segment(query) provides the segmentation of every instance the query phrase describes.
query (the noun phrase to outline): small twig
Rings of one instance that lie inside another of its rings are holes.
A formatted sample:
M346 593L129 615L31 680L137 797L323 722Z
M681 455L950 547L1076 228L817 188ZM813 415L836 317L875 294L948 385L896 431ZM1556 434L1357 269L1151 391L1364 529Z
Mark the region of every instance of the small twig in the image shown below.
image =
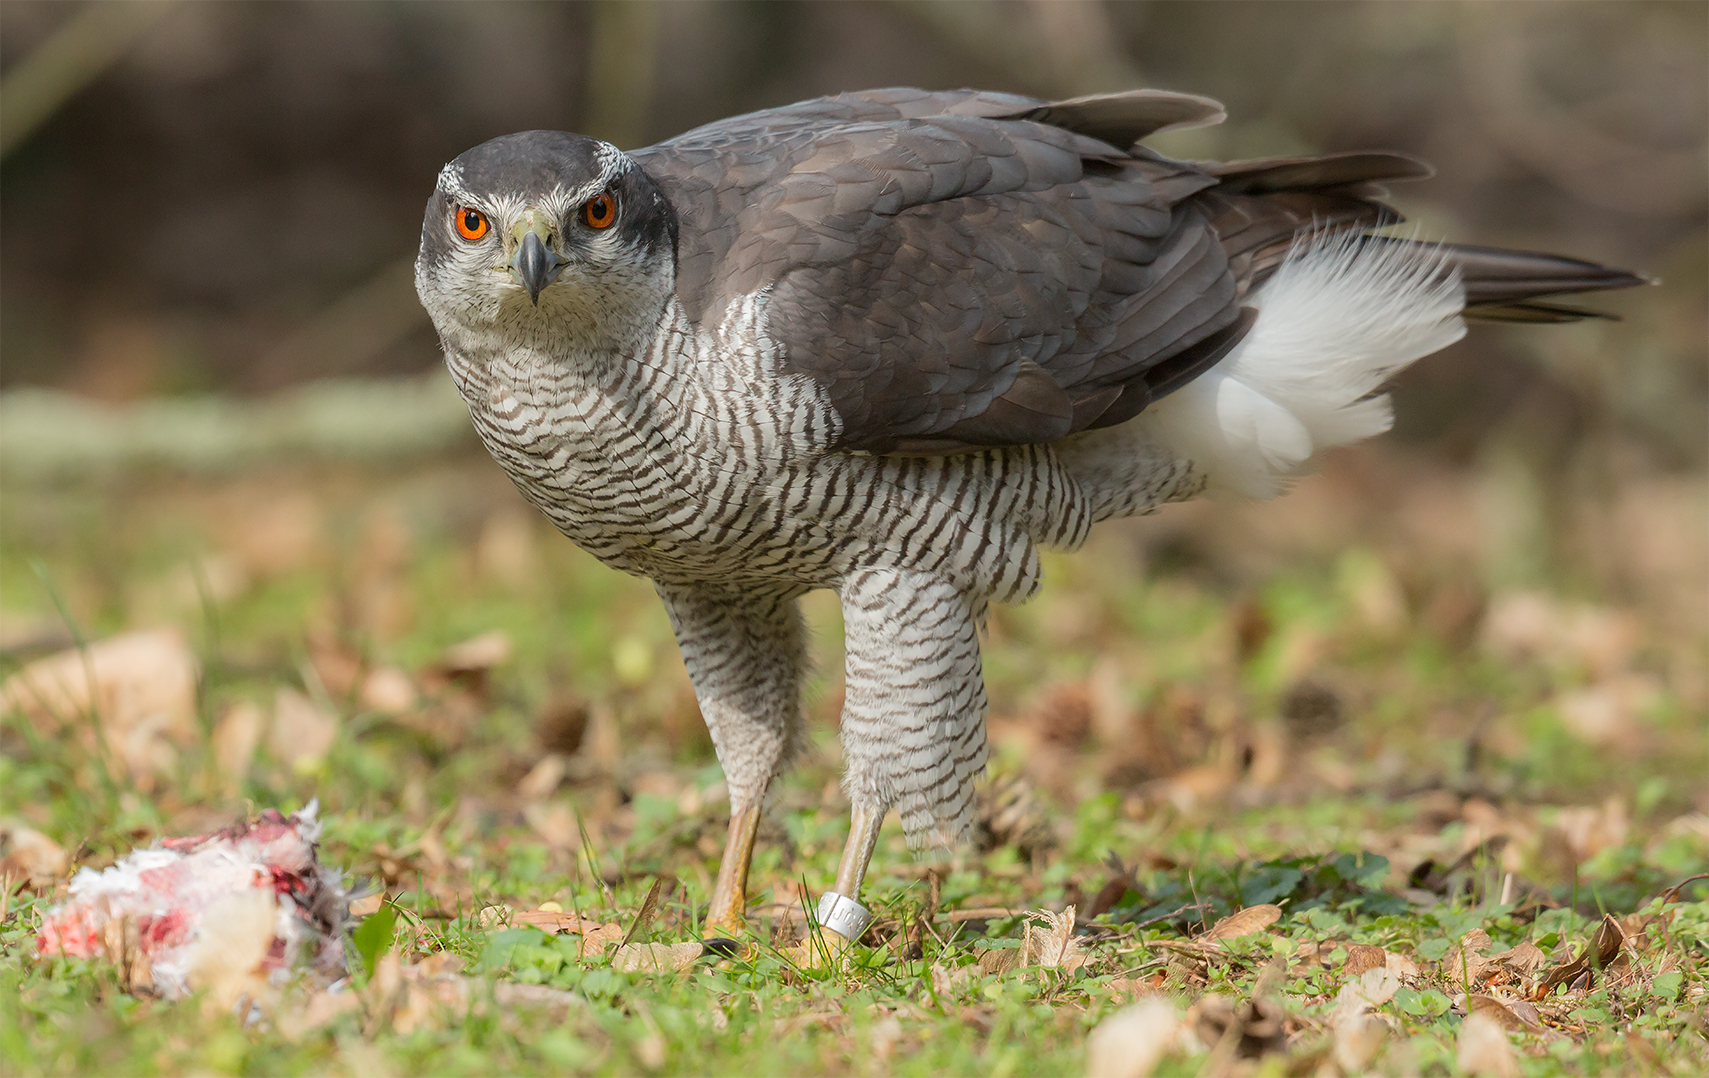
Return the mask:
M1210 905L1206 902L1198 902L1185 905L1169 913L1128 926L1127 931L1134 932L1172 919L1191 910L1197 910L1201 912L1201 924L1203 924L1202 912Z
M1158 948L1209 957L1213 956L1227 958L1234 957L1231 953L1225 950L1220 945L1202 943L1196 940L1152 940L1143 942L1145 947Z
M1700 880L1709 879L1709 873L1699 873L1688 878L1662 892L1661 898L1664 905L1678 900L1685 887L1692 883Z
M1120 976L1125 977L1131 977L1146 970L1156 967L1166 965L1168 959L1164 958L1149 961L1130 969L1126 969L1121 972ZM1124 951L1116 953L1129 953Z
M1023 909L1014 909L995 907L980 907L970 909L953 911L943 914L944 918L952 922L958 922L974 920L987 920L1008 917L1016 917L1024 915L1027 911Z

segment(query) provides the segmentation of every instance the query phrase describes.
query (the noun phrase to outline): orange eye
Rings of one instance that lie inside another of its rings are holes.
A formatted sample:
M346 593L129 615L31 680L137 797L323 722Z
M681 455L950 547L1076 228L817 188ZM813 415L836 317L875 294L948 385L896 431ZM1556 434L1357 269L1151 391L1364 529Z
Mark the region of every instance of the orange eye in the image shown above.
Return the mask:
M604 192L587 201L582 208L582 216L587 225L596 229L606 229L615 223L617 209L616 200L610 192Z
M454 210L454 219L457 232L464 240L475 241L481 239L488 233L490 227L487 218L480 212L470 208L462 207Z

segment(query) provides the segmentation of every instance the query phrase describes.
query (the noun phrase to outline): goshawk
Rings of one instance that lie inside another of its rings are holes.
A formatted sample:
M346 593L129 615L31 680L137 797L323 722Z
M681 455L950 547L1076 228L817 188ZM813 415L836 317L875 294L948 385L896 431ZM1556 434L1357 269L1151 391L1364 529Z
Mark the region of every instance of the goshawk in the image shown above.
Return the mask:
M894 806L913 845L952 844L968 831L987 754L979 634L990 601L1023 601L1039 588L1039 547L1077 547L1095 524L1218 487L1268 497L1321 451L1385 431L1392 420L1383 380L1462 336L1465 316L1554 323L1588 314L1538 297L1640 284L1641 278L1580 260L1380 236L1398 218L1375 183L1428 174L1414 158L1379 152L1219 163L1172 161L1138 144L1164 127L1220 122L1224 111L1208 98L1146 90L1051 102L1003 93L885 89L827 97L720 121L631 153L584 135L535 130L492 139L446 165L425 211L416 283L482 441L524 494L569 538L610 566L651 579L665 605L727 779L733 818L706 922L709 935L740 930L753 842L766 787L802 741L801 689L807 645L796 599L815 587L839 592L846 624L846 689L841 729L853 822L834 888L819 904L825 927L857 939L866 918L858 892L885 812Z

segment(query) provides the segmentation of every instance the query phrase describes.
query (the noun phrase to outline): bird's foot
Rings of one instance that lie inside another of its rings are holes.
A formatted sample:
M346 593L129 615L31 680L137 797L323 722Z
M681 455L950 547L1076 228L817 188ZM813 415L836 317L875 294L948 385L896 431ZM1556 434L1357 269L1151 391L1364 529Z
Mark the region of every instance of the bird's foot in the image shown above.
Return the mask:
M836 968L841 962L853 943L834 931L814 932L801 942L779 949L779 954L792 965L801 970L820 970Z
M744 917L738 912L730 911L721 916L710 918L702 927L701 935L703 941L722 940L740 941L748 935L748 925Z
M812 932L800 943L782 949L780 953L793 964L802 969L825 969L836 965L853 944L859 941L872 919L870 911L853 899L833 891L828 891L821 897Z

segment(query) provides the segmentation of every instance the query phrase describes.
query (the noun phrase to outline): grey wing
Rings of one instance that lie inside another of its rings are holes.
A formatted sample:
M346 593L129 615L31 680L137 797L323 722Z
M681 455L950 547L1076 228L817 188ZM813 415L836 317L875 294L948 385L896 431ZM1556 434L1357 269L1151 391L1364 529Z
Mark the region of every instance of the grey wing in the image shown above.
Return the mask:
M841 446L872 451L935 452L973 446L1047 442L1084 428L1123 420L1221 358L1250 324L1218 235L1190 197L1220 181L1208 171L1123 148L1164 125L1220 118L1215 102L1149 91L1049 103L1006 95L876 90L723 121L634 155L677 205L681 228L678 291L693 316L710 322L732 299L763 290L770 336L783 348L786 369L808 374L824 386L843 421Z

